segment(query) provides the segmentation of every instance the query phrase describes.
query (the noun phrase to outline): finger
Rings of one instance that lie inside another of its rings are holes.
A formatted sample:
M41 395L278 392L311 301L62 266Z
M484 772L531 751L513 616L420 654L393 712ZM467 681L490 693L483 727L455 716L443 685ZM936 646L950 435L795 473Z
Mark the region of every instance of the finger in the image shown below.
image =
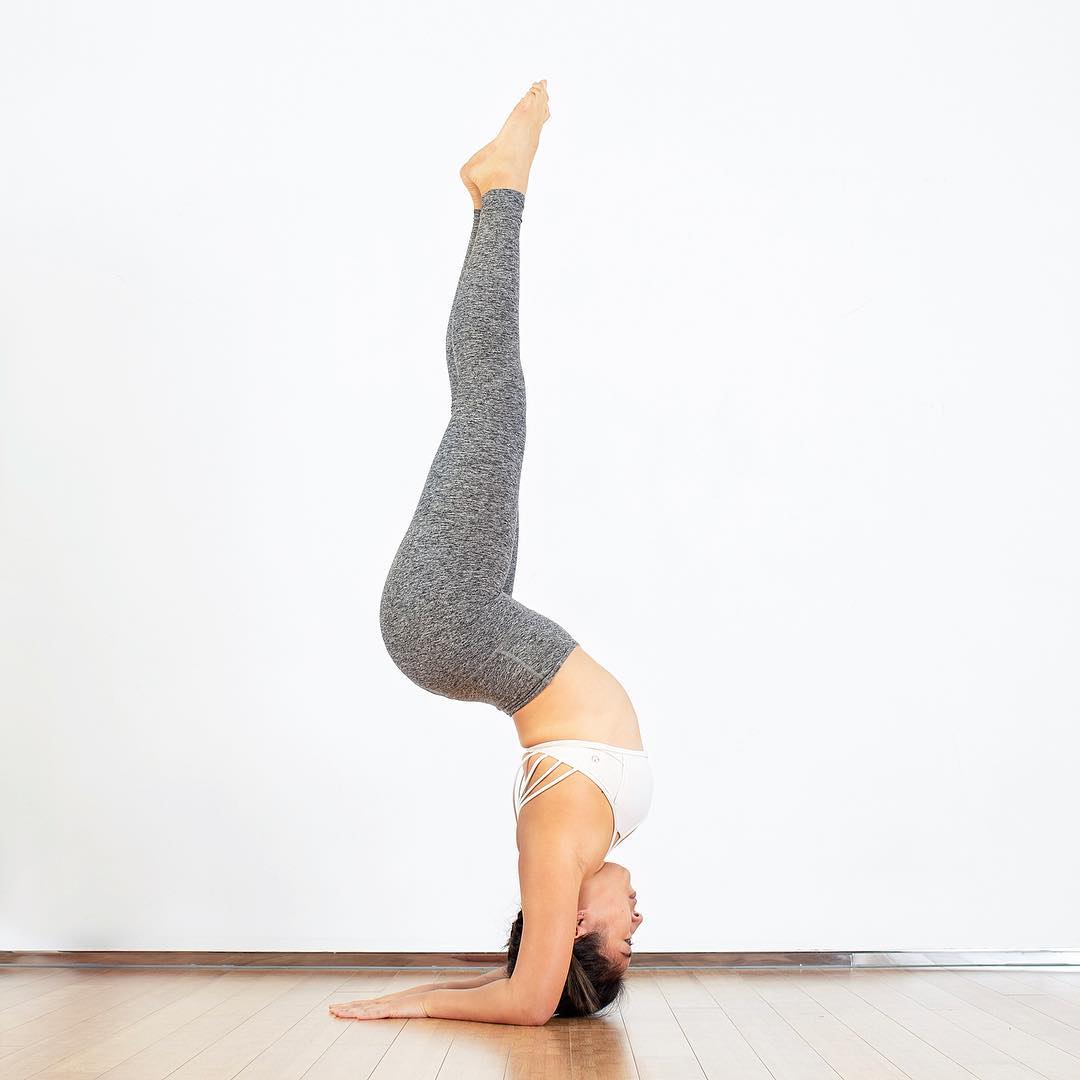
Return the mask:
M365 1020L385 1017L388 1011L384 1010L372 1010L364 1008L342 1010L334 1015L342 1019Z

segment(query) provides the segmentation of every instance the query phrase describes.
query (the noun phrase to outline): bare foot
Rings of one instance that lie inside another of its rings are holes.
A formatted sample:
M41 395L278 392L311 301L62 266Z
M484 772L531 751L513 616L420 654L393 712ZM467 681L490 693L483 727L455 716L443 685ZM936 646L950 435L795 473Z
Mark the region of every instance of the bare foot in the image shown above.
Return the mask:
M472 196L474 208L480 208L483 193L492 188L505 186L526 193L531 166L538 144L542 125L550 116L546 83L546 79L534 83L513 109L495 139L475 153L460 170L462 180Z
M470 177L469 170L477 164L483 157L487 156L496 143L492 140L473 155L461 169L459 174L469 193L473 203L474 209L482 209L482 193L477 185Z

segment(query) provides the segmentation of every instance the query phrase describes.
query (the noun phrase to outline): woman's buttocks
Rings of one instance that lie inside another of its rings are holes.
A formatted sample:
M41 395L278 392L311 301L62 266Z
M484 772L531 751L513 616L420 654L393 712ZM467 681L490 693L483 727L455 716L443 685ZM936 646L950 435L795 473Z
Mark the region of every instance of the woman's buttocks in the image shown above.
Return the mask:
M578 646L572 651L549 684L530 702L513 714L521 745L525 747L558 739L582 739L635 749L643 748L636 712L624 688L616 678Z

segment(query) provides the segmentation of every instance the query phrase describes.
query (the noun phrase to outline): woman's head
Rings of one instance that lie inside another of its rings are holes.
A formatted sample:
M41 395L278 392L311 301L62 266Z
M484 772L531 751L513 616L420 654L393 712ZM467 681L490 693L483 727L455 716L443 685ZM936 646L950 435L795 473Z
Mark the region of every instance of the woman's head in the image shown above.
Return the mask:
M588 1016L609 1005L618 998L624 987L623 977L630 960L630 938L644 920L636 910L636 893L631 886L629 871L617 863L604 863L597 872L586 877L580 888L575 935L569 969L561 998L555 1012L559 1016ZM512 975L520 947L524 926L523 914L520 910L511 927L507 947L507 972Z

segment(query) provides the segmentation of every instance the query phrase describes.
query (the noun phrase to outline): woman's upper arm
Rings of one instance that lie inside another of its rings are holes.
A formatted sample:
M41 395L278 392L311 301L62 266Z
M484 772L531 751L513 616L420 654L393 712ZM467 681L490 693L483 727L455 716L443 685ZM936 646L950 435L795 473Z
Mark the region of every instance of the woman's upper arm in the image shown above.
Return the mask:
M475 976L449 979L433 985L428 988L455 989L463 989L480 987L496 981L509 978L504 966Z
M485 972L471 980L473 986L481 986L504 979L509 979L505 966Z
M523 844L519 857L519 874L522 900L523 928L520 946L511 981L517 999L528 1014L541 1024L552 1016L561 998L569 968L577 921L577 910L582 873L578 856L563 845L551 833L546 837L534 833L529 842Z

